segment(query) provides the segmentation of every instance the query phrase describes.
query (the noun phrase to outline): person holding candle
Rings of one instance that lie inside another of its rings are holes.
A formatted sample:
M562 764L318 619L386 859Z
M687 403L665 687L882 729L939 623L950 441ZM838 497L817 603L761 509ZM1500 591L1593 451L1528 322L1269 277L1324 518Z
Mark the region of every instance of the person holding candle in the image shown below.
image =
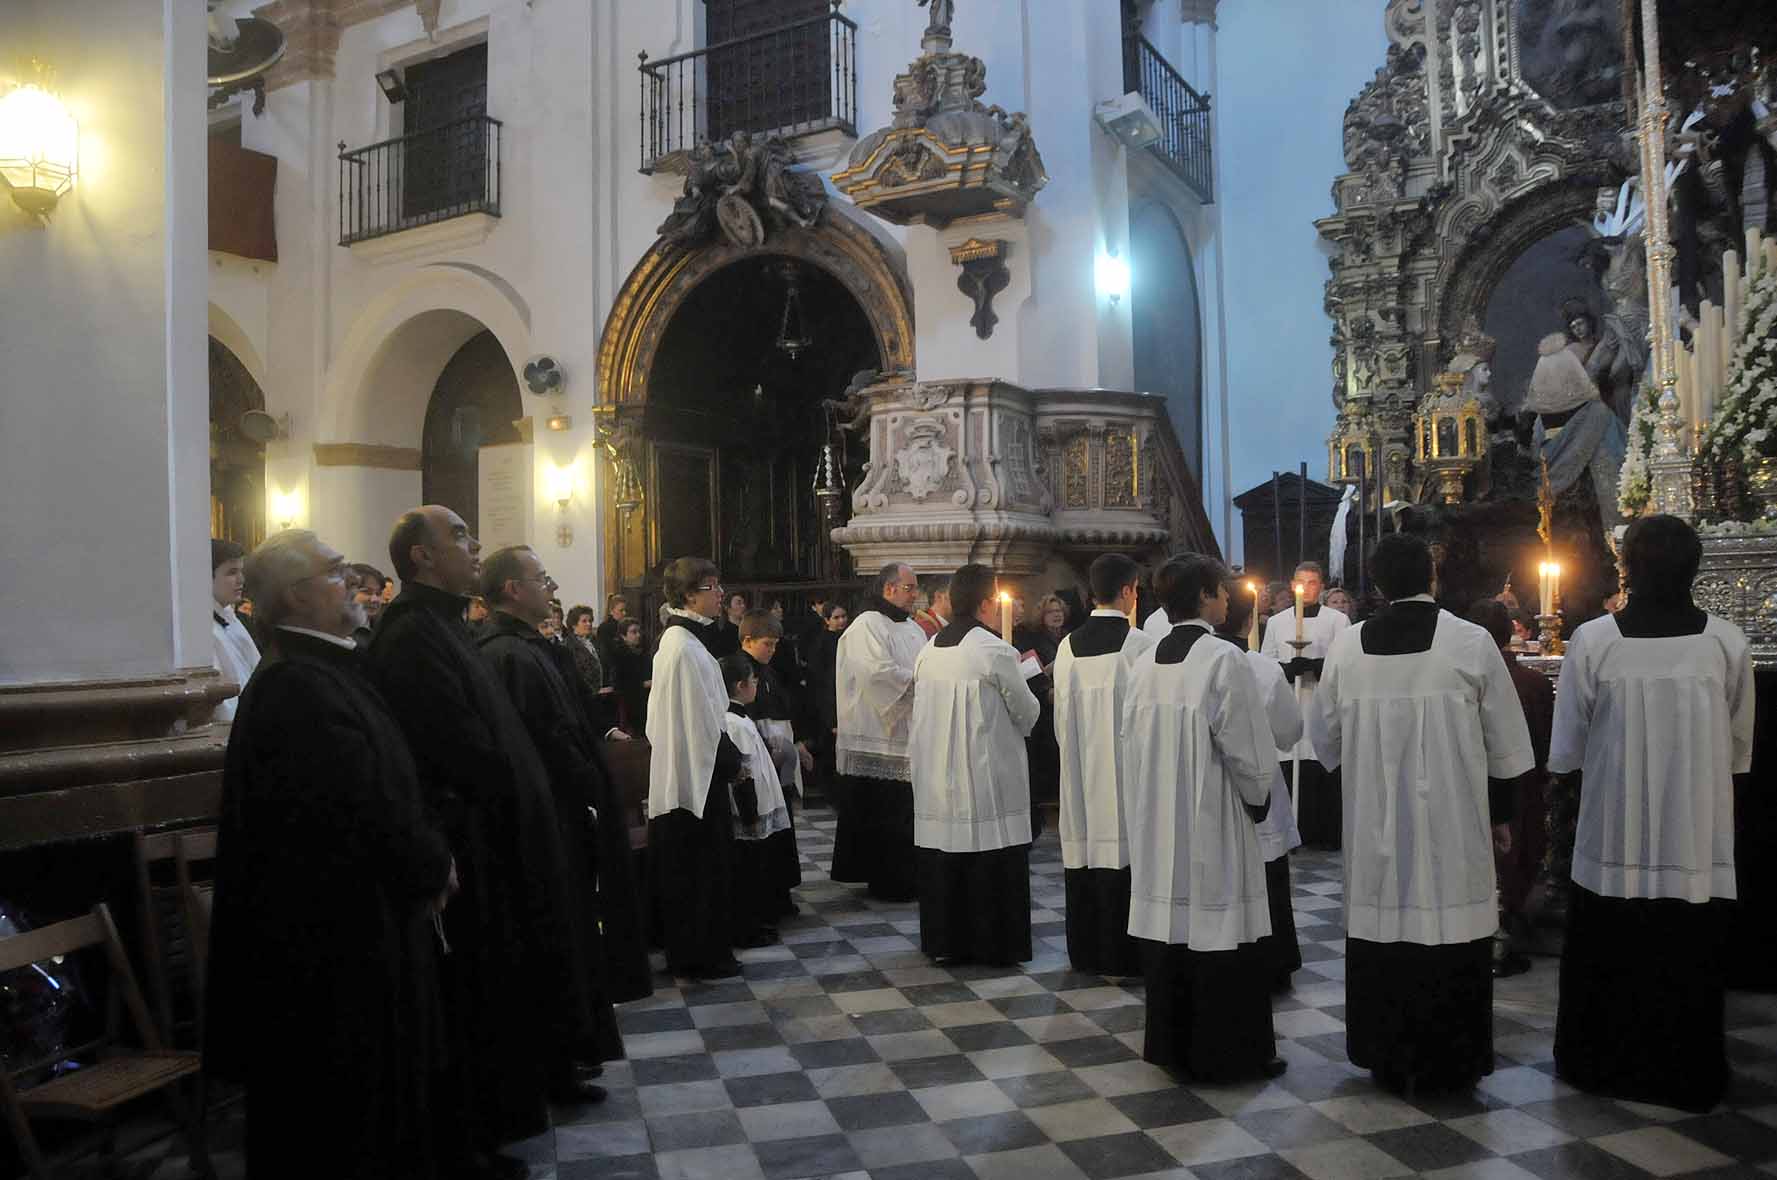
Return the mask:
M1156 641L1130 624L1141 570L1131 558L1114 552L1095 559L1087 575L1095 609L1083 624L1061 640L1051 669L1055 732L1059 753L1060 829L1066 898L1066 934L1069 958L1074 970L1117 976L1138 975L1142 969L1139 943L1128 935L1130 888L1128 835L1124 821L1124 756L1119 730L1130 673L1137 656Z
M1272 991L1288 991L1293 972L1303 966L1295 927L1288 853L1302 843L1284 774L1279 766L1273 785L1268 808L1258 825L1258 839L1265 866L1265 882L1272 932L1258 941L1258 949L1271 968ZM1218 636L1242 649L1254 674L1267 726L1278 749L1294 745L1302 736L1303 720L1300 706L1278 663L1249 647L1252 596L1242 596L1240 583L1228 582L1229 606L1226 620L1217 629Z
M1032 841L1032 806L1024 741L1037 721L1039 706L1017 652L980 620L981 609L992 601L993 573L986 565L968 564L951 577L952 621L916 655L909 745L922 950L941 962L1007 965L1031 958L1029 849Z
M1750 772L1755 724L1754 680L1749 643L1740 628L1697 607L1691 593L1703 550L1695 530L1677 517L1658 515L1631 523L1621 546L1629 602L1619 611L1582 624L1568 643L1558 684L1548 770L1557 776L1583 770L1554 1049L1557 1076L1581 1089L1635 1101L1704 1112L1721 1100L1729 1077L1724 1038L1724 901L1737 898L1734 775Z
M1126 694L1121 730L1131 871L1130 934L1147 942L1143 1059L1206 1084L1280 1076L1286 1064L1276 1056L1269 992L1272 970L1258 944L1271 930L1257 820L1271 799L1276 772L1273 741L1253 673L1244 655L1212 634L1228 613L1227 572L1213 557L1194 555L1167 561L1154 580L1174 627L1167 637L1137 657Z
M838 640L836 656L836 770L843 780L835 800L841 802L830 877L839 882L866 882L871 894L885 901L911 901L918 895L913 847L914 821L908 737L913 705L913 667L927 637L909 613L919 592L914 570L905 563L891 562L879 570L872 584L874 599L865 605Z
M1293 605L1270 616L1266 625L1260 652L1278 663L1294 688L1304 716L1312 705L1325 659L1334 641L1352 624L1350 618L1339 611L1324 609L1320 601L1325 576L1318 562L1304 562L1294 570ZM1343 822L1339 779L1324 768L1309 737L1304 733L1296 742L1278 749L1277 755L1292 786L1302 842L1309 847L1336 851L1341 847Z
M1310 736L1330 769L1343 766L1348 797L1345 802L1346 1036L1348 1058L1394 1092L1465 1089L1493 1070L1492 939L1498 928L1494 851L1508 851L1516 780L1536 765L1532 743L1516 691L1493 638L1484 629L1440 610L1430 593L1433 563L1428 545L1416 535L1385 535L1372 554L1372 574L1389 603L1335 640L1308 715Z

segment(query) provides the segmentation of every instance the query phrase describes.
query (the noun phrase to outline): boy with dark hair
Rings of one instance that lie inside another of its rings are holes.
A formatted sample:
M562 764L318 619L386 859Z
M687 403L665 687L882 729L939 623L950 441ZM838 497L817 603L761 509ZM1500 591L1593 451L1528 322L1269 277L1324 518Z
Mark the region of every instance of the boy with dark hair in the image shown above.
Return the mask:
M235 613L242 600L244 588L243 568L245 555L243 547L232 541L211 539L212 577L212 664L225 679L234 683L243 691L260 659L259 649L244 620ZM215 721L233 721L239 700L238 693L216 704L212 717Z
M731 787L734 804L735 852L732 893L734 901L734 943L742 948L753 948L778 942L775 926L787 891L783 878L783 849L787 838L791 861L795 861L788 806L775 770L772 755L748 710L757 698L758 665L742 650L724 657L719 663L728 701L724 719L727 735L741 755L742 768Z
M1211 557L1195 555L1169 561L1154 579L1173 630L1136 660L1124 708L1121 735L1126 748L1132 886L1129 931L1155 944L1148 957L1144 1059L1203 1082L1278 1076L1285 1066L1275 1053L1269 991L1271 970L1256 944L1271 931L1262 859L1251 810L1268 803L1277 764L1252 672L1238 650L1213 638L1213 628L1225 620L1228 604L1226 569Z

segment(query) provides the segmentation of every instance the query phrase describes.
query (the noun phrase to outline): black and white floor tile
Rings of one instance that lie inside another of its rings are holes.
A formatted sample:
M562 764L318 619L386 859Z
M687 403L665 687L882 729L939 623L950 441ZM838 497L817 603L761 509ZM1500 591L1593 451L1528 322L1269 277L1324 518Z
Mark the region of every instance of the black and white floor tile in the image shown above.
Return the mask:
M1497 1070L1472 1093L1407 1101L1382 1092L1344 1056L1344 953L1338 856L1302 852L1293 857L1296 917L1305 965L1274 1009L1279 1048L1290 1068L1278 1081L1230 1087L1182 1086L1140 1059L1143 1013L1139 980L1115 981L1070 971L1064 948L1062 867L1053 833L1032 851L1034 960L1019 969L934 967L918 949L916 906L880 904L825 878L832 848L832 813L812 810L798 823L807 881L798 893L803 913L782 926L782 945L742 953L743 978L700 985L661 976L655 996L620 1011L630 1060L607 1068L605 1105L558 1111L555 1132L518 1146L537 1180L1119 1180L1352 1180L1419 1175L1445 1180L1625 1180L1682 1175L1717 1178L1777 1176L1777 995L1730 995L1728 1046L1736 1074L1728 1103L1707 1117L1580 1094L1552 1076L1557 962L1545 959L1495 990Z

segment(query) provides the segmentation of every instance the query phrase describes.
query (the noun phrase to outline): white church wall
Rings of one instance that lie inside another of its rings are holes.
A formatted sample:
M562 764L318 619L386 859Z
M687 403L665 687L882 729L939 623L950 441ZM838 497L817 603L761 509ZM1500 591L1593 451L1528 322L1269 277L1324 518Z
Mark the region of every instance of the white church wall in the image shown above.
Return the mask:
M0 6L0 45L20 47L56 69L52 84L81 126L80 176L44 226L0 202L0 479L0 563L6 570L4 611L0 611L0 684L162 675L209 664L205 223L202 8L144 0L13 0ZM15 79L15 62L7 60L0 78Z
M1381 0L1223 0L1218 11L1218 166L1220 170L1223 238L1230 264L1225 273L1233 487L1236 493L1268 478L1273 470L1308 461L1311 477L1324 477L1327 436L1335 414L1331 399L1331 325L1322 308L1328 259L1312 222L1332 212L1331 180L1343 171L1342 124L1345 107L1384 62L1387 42Z

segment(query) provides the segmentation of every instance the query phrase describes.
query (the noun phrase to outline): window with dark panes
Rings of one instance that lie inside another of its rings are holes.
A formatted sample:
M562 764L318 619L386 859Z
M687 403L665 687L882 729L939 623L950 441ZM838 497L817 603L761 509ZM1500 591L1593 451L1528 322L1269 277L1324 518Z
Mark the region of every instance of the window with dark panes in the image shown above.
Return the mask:
M458 208L469 208L484 202L490 189L487 129L481 120L486 114L487 76L487 45L483 42L434 60L409 65L403 79L408 93L404 105L403 214L406 219L421 218Z
M830 118L832 110L832 24L821 19L831 12L828 0L705 0L706 43L711 49L708 59L708 138L720 141L738 130L761 131L785 129Z

